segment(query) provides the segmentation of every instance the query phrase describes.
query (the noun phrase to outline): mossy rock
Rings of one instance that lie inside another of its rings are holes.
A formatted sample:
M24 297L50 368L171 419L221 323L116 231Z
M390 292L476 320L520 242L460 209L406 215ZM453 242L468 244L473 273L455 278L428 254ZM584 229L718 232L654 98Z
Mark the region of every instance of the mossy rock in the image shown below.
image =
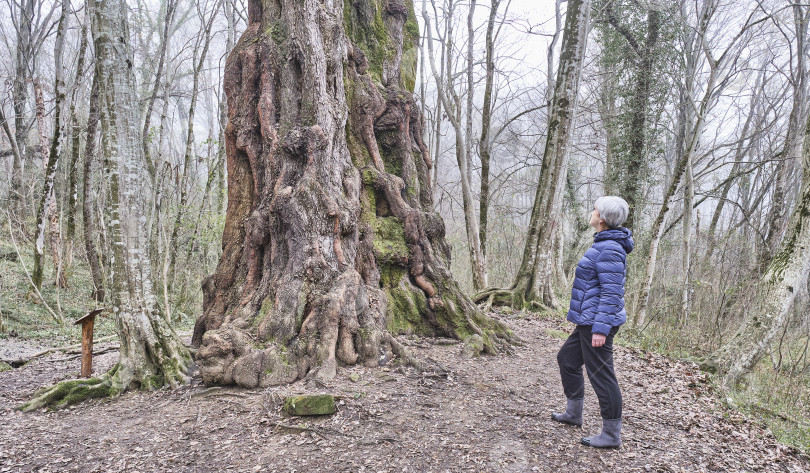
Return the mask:
M13 367L7 363L5 362L0 361L0 372L8 371L13 369Z
M336 405L334 396L330 395L317 395L311 396L306 395L302 396L290 396L284 399L284 411L291 415L300 416L307 416L330 415L336 413Z

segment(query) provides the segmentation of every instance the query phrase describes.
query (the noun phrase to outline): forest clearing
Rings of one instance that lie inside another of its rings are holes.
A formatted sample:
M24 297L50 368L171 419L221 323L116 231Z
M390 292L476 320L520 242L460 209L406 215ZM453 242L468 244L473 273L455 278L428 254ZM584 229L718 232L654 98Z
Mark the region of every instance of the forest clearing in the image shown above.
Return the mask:
M348 368L325 385L303 381L279 388L251 389L205 387L197 378L181 389L126 394L116 400L92 400L66 409L25 414L13 409L40 387L78 373L78 360L58 361L64 354L48 355L21 368L0 373L0 411L4 420L0 433L0 471L281 471L420 471L543 472L564 469L571 471L733 472L737 471L802 472L810 470L810 458L778 442L766 428L725 406L715 386L694 364L619 346L616 351L618 376L625 392L625 443L620 451L596 451L578 444L579 437L598 427L598 410L593 396L586 400L586 422L582 429L559 425L548 418L561 396L555 354L561 344L560 333L568 324L519 313L494 314L529 342L511 355L477 358L463 356L463 344L447 339L402 337L417 357L444 369L419 373L408 367ZM281 412L281 400L288 395L323 393L341 397L336 415L323 417L290 417ZM116 362L116 352L99 355L97 371L102 372Z

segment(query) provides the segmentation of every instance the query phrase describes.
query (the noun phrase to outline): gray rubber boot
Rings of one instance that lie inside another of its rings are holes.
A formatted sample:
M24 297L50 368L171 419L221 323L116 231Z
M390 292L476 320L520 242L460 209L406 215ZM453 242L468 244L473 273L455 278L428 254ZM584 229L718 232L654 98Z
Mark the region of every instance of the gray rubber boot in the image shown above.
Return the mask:
M602 431L599 435L582 438L580 442L584 445L597 448L617 448L621 446L621 419L607 420L603 420L603 424Z
M552 413L551 418L555 421L579 427L581 427L583 422L583 415L582 417L584 399L568 399L566 411L563 413Z

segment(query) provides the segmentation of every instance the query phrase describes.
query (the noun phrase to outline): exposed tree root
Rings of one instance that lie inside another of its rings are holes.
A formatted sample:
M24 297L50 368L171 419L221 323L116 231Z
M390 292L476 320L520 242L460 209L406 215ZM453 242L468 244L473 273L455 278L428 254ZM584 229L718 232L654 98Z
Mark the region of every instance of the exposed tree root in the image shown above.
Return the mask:
M163 337L163 344L157 344L148 348L149 356L144 358L128 356L134 353L132 343L127 346L119 358L119 362L109 371L98 377L86 379L67 380L42 389L35 393L32 399L18 408L26 413L44 407L53 408L62 408L92 398L110 398L115 397L129 390L154 390L166 386L173 388L190 381L189 373L193 368L189 354L178 341L176 346L172 337Z
M26 413L43 407L54 408L60 408L75 404L87 399L107 397L114 397L123 392L127 384L123 384L121 371L118 364L112 369L100 377L85 379L69 380L58 383L52 386L41 389L35 393L32 399L17 408Z
M509 307L515 310L522 310L526 309L537 312L549 310L558 310L560 306L559 302L553 297L546 297L545 300L527 299L524 290L520 288L505 289L501 288L487 288L474 295L472 299L475 303L479 305L485 313L491 311L493 307Z

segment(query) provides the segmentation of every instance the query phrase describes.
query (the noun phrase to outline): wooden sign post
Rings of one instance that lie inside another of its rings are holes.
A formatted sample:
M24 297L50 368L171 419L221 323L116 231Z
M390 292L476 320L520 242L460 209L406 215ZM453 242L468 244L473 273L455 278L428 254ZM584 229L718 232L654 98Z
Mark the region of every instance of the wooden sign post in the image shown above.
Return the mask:
M92 311L75 321L74 325L82 324L82 338L81 377L87 378L91 377L92 369L93 339L94 320L96 316L104 310L104 308L100 308Z

